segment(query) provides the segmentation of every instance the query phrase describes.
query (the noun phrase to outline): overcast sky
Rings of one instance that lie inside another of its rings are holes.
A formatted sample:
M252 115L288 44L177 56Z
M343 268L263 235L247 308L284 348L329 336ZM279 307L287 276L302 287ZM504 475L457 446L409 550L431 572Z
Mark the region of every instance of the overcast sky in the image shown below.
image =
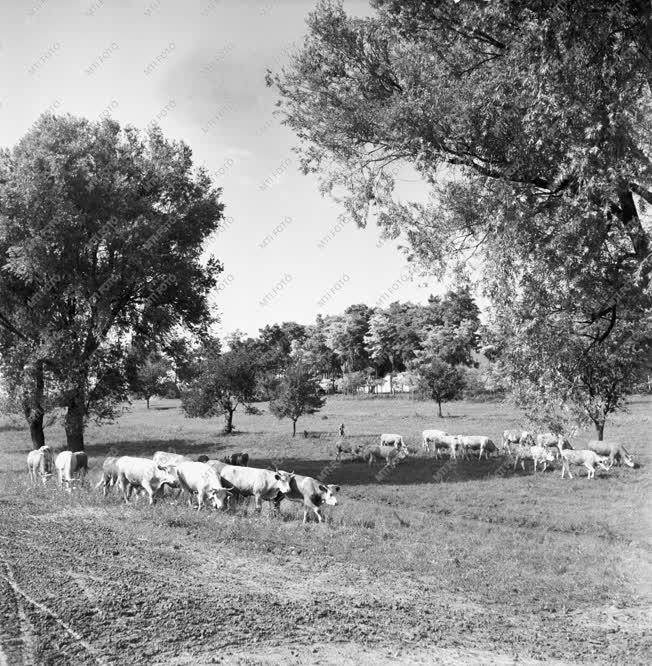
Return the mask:
M214 300L221 317L222 335L239 328L252 335L264 324L292 320L311 324L317 314L339 313L352 302L386 306L392 300L425 301L429 293L442 291L435 281L413 280L395 241L383 243L377 228L360 229L338 223L339 206L319 195L316 178L300 175L292 148L297 141L273 114L276 93L264 85L265 68L278 69L305 34L305 17L315 3L310 0L86 0L0 0L0 146L13 146L39 115L46 110L95 118L107 113L120 122L142 127L156 121L170 138L182 139L192 147L196 163L206 165L222 188L228 221L206 248L224 262L225 270ZM369 3L352 0L345 4L354 13L367 13Z

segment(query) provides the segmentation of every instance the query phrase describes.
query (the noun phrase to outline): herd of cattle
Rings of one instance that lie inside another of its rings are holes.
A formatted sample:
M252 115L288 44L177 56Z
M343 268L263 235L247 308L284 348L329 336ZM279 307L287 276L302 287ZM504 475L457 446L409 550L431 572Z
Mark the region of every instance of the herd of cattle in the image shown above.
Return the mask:
M159 451L150 458L124 456L106 458L103 464L102 477L96 487L102 488L104 496L116 485L121 491L125 502L129 502L133 491L145 493L151 505L167 486L178 495L186 495L190 506L196 498L198 511L208 501L217 509L225 509L233 501L253 495L257 512L261 510L263 500L272 502L277 511L283 499L302 503L304 507L304 523L312 511L321 523L324 519L321 509L322 505L336 505L339 486L330 484L326 485L314 478L284 471L248 467L248 453L233 454L224 460L211 460L204 455L195 460L179 454ZM87 455L83 452L61 451L54 459L51 448L46 445L29 453L27 461L31 482L37 482L40 477L45 484L55 468L59 486L71 492L74 485L84 483L88 467Z
M429 429L422 432L422 448L425 454L433 452L436 459L446 452L451 460L467 460L475 457L480 460L494 454L506 455L514 459L514 471L519 463L525 472L525 460L532 460L534 473L540 463L544 471L548 464L560 458L562 466L562 478L567 474L572 479L570 466L582 466L588 469L587 479L594 478L596 465L608 472L614 463L624 462L628 467L634 467L634 462L622 444L617 442L590 440L586 449L574 449L567 438L551 433L534 434L528 431L504 430L500 448L487 436L477 436L453 435L441 430ZM402 436L398 434L382 434L378 445L367 447L363 445L352 445L343 440L337 442L336 460L341 460L345 453L355 459L366 460L370 465L377 461L385 461L385 467L392 467L411 454L417 453L418 449L406 445Z
M276 510L284 499L303 503L305 523L312 512L321 523L324 519L321 509L322 505L336 505L339 486L323 483L318 479L285 471L249 467L247 453L233 454L222 460L212 460L203 455L194 460L180 454L158 451L150 458L125 456L106 458L103 464L102 477L97 485L105 496L115 485L119 488L125 502L129 502L133 491L146 494L151 505L168 487L176 496L185 495L190 505L196 500L198 510L209 501L216 509L224 509L240 499L253 496L257 512L261 510L263 500L271 502ZM439 458L445 451L451 460L477 458L477 460L501 453L514 459L514 471L519 463L525 471L525 460L532 460L535 473L540 463L543 470L556 459L562 460L562 479L566 473L572 478L570 466L584 466L588 471L588 479L594 478L596 466L608 471L615 462L634 467L634 461L621 443L591 440L585 449L573 449L565 437L548 433L538 435L525 431L504 431L500 448L489 437L455 435L439 430L424 430L422 438L422 450ZM45 484L55 469L59 486L71 492L75 484L84 483L88 467L88 459L84 452L61 451L55 459L49 445L28 453L27 462L31 482L36 483L40 477ZM344 454L372 463L385 461L385 467L391 467L418 450L406 445L400 434L382 434L378 445L369 447L349 445L343 438L338 441L336 460L341 460Z

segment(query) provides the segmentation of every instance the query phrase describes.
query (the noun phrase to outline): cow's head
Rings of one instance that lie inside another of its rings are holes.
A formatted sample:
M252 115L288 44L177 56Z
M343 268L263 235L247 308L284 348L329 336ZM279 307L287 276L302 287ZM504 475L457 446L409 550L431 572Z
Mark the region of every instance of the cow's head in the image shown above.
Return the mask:
M167 484L174 487L178 486L178 477L176 467L175 465L157 465L156 475L159 487Z
M227 508L229 498L232 494L232 493L220 485L216 484L211 487L209 494L212 501L213 505L216 509L223 509Z
M630 468L634 468L636 466L635 465L631 457L627 455L622 455L624 464L630 467Z
M277 470L274 475L274 477L277 482L279 492L286 494L291 491L291 480L294 476L294 472L290 473L281 470Z
M337 496L336 498L335 494L341 490L339 486L331 484L327 485L320 484L319 489L322 494L322 500L324 504L330 505L334 506L338 504Z
M613 462L609 456L597 456L596 459L598 465L607 471L611 469Z

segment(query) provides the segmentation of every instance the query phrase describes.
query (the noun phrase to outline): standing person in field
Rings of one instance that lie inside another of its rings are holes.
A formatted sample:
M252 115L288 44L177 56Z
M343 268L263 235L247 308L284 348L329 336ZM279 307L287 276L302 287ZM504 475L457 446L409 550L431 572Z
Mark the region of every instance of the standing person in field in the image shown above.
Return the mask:
M338 430L339 432L339 436L342 437L345 435L345 428L343 423L341 423Z

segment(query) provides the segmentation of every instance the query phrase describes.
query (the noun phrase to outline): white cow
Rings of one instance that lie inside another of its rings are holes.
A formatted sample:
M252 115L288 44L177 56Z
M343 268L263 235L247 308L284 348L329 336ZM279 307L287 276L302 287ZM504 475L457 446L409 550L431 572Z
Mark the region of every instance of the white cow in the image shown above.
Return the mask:
M523 445L519 444L514 450L513 454L515 458L514 465L514 472L519 461L524 472L525 470L525 460L529 459L533 460L534 472L536 473L538 463L542 463L542 469L544 472L547 467L548 462L553 462L555 458L553 453L549 451L547 447L535 445L531 446Z
M365 453L368 459L368 464L371 465L377 461L385 460L385 467L394 467L401 460L407 457L408 453L405 447L397 448L392 446L382 445L376 445L367 450Z
M118 483L123 495L125 502L129 501L133 488L143 488L148 495L150 505L154 503L154 496L157 490L164 484L174 485L176 481L176 474L173 468L169 468L157 465L153 460L145 458L122 456L117 460L118 476Z
M587 468L588 472L587 478L590 479L594 478L596 464L607 472L611 467L611 463L608 467L604 464L610 459L606 456L600 456L593 450L561 450L562 466L562 472L561 477L563 478L566 471L568 474L569 478L573 479L570 469L570 465L583 466Z
M439 440L439 438L448 436L450 434L445 431L434 429L423 430L422 437L422 446L425 451L430 452L430 445L431 443L435 445Z
M231 486L241 495L254 497L256 510L260 512L262 508L262 500L271 501L275 500L279 493L287 494L291 491L290 481L295 474L280 470L274 471L257 468L237 466L224 464L219 473L222 481Z
M32 483L36 483L40 475L43 485L52 474L53 464L53 456L52 451L48 445L43 445L38 449L30 451L27 457L27 463L29 476Z
M222 485L219 475L209 464L201 462L183 461L176 466L177 477L183 492L187 493L189 504L192 505L192 496L196 492L198 500L198 512L201 508L204 500L212 500L214 507L220 509L225 508L227 498L230 494Z
M458 438L458 448L462 458L464 459L468 458L469 452L473 451L478 453L478 460L482 459L483 455L488 459L488 454L495 451L496 448L493 442L489 437L483 436L460 436Z
M320 508L323 504L334 506L338 503L336 493L340 490L339 486L331 484L327 485L322 483L318 480L311 477L299 475L294 475L290 482L290 493L279 494L275 500L275 504L278 509L283 499L303 503L304 507L304 512L303 523L307 522L310 511L314 512L319 523L323 522L324 518Z
M402 436L398 434L380 434L380 446L393 446L397 448L400 448L404 446L404 444Z
M609 441L590 440L587 445L587 449L593 451L602 456L608 456L612 465L616 462L620 465L622 461L628 466L632 468L634 467L634 462L630 455L621 443Z
M59 486L66 489L68 492L72 492L72 487L75 481L84 482L88 468L88 459L86 453L82 451L74 452L67 450L59 453L55 460L55 467L57 471Z

